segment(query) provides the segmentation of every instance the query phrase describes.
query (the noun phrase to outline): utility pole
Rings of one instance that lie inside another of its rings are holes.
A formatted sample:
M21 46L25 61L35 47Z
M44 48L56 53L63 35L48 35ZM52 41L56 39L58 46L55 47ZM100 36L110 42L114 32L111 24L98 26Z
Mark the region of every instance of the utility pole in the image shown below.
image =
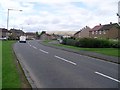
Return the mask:
M120 26L120 0L118 3L118 14L117 12L118 19L118 23Z

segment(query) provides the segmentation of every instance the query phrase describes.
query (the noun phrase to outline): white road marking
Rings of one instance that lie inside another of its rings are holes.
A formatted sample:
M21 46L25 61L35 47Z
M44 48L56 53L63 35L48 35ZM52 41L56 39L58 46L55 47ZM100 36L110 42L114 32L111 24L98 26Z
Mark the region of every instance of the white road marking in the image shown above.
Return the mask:
M62 60L72 64L74 65L78 65L77 64L73 62L60 57L55 55L54 57L55 57Z
M120 81L111 77L106 75L99 72L95 72L95 73L105 77L115 81L120 83Z
M28 44L30 45L29 41Z
M50 53L41 49L39 49L41 52L49 54L47 53Z
M29 43L28 41L29 46L33 46Z
M36 49L38 49L34 46L31 46Z

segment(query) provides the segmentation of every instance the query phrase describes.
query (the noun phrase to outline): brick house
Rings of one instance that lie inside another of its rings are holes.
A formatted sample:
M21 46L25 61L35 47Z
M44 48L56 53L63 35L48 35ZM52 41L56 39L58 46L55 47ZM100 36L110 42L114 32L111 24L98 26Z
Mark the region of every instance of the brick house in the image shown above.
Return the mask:
M30 32L26 32L25 34L28 40L29 39L35 39L36 37L36 33Z
M12 32L11 38L14 39L19 39L19 37L25 34L22 30L14 29L10 29L11 34Z
M0 38L9 38L9 37L11 34L11 32L4 28L0 28Z
M51 40L52 39L50 34L47 34L45 33L41 35L40 38L42 40Z
M89 32L91 29L91 28L87 26L83 28L79 31L74 34L74 37L77 38L89 38Z
M120 38L119 34L120 30L119 26L120 27L117 23L109 23L111 24L99 25L95 26L94 28L89 31L89 34L91 38L99 38L112 39L116 39Z

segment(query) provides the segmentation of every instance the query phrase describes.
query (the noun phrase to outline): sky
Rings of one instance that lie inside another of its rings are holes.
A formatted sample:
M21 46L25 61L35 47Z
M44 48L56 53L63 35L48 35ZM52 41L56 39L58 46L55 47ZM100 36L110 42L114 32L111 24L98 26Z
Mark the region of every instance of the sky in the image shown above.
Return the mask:
M111 22L116 23L118 22L118 18L116 14L118 11L118 4L119 0L4 0L0 1L0 28L7 28L7 17L8 9L12 9L14 10L9 10L9 29L14 28L19 29L23 29L23 31L28 32L34 32L39 31L37 32L46 31L78 31L82 28L86 26L88 26L91 28L92 28L96 25L103 24L107 24ZM23 11L18 11L21 10Z

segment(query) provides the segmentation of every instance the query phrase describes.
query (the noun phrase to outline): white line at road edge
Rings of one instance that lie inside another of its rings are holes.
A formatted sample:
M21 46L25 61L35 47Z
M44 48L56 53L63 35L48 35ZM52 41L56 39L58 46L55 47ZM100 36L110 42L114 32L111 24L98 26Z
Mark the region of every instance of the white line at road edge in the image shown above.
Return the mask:
M38 49L34 46L31 46L36 49Z
M111 77L106 75L99 72L95 72L95 73L105 77L115 81L120 83L120 81Z
M49 54L48 53L48 52L41 49L39 49L41 52Z
M77 64L73 62L60 57L55 55L54 57L55 57L62 60L72 64L74 65L78 65Z

